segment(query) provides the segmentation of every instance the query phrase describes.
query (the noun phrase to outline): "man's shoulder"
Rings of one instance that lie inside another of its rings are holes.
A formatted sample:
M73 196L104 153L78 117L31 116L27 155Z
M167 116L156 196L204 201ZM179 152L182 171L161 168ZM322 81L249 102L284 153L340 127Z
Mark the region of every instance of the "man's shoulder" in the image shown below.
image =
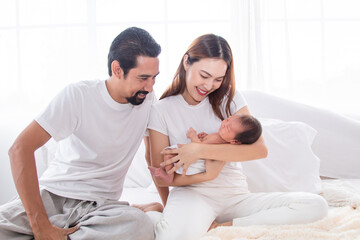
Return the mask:
M65 88L66 93L71 95L77 97L85 96L89 94L89 95L93 95L95 93L99 92L99 88L101 87L101 84L105 84L104 81L96 80L89 80L87 81L81 81L67 85Z
M97 80L86 80L84 81L80 81L68 84L65 88L66 89L70 91L85 91L89 89L94 89L98 87L103 81Z
M69 86L76 89L80 90L95 89L99 87L99 85L104 84L105 84L104 81L98 80L83 80L85 81L81 81L74 83L70 84Z

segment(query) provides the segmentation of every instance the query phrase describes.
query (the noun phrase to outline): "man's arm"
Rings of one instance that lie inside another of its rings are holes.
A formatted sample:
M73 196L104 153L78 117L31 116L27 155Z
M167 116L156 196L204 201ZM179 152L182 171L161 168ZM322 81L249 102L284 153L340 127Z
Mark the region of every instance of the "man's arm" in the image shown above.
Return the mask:
M44 145L51 137L36 121L32 121L17 138L9 151L10 160L12 173L15 185L20 198L23 204L36 240L48 239L55 240L60 239L65 240L66 236L76 231L77 227L66 229L61 229L51 224L49 220L43 203L40 194L38 179L34 154L35 150Z

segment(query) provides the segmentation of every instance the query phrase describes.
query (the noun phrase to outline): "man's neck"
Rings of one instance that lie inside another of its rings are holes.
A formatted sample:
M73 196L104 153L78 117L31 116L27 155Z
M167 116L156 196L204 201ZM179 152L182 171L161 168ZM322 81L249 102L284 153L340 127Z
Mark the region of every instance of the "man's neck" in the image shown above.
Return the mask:
M109 94L113 100L119 103L123 104L127 104L128 102L125 97L121 97L122 93L121 95L120 89L118 89L117 85L120 85L119 80L117 79L113 76L110 77L110 78L106 80L106 87Z

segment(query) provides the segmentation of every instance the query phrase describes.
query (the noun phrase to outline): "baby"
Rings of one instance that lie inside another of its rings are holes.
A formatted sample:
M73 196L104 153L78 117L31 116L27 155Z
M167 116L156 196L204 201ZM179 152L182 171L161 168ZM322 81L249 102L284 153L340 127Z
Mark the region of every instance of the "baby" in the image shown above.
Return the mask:
M251 144L257 141L261 135L262 129L260 122L254 117L249 115L234 115L222 121L221 125L217 133L209 134L202 132L198 134L196 132L192 127L187 132L187 136L192 142L212 144L221 144L225 143L236 144ZM174 178L174 173L168 175L167 172L173 167L169 165L164 168L156 168L149 165L149 169L152 175L161 179L168 183L172 183ZM187 175L191 175L203 172L205 172L205 165L204 160L199 160L192 164L187 171ZM165 155L164 160L167 160L173 157L175 155ZM175 172L182 175L182 167ZM176 148L176 145L169 148ZM213 174L218 175L218 172Z

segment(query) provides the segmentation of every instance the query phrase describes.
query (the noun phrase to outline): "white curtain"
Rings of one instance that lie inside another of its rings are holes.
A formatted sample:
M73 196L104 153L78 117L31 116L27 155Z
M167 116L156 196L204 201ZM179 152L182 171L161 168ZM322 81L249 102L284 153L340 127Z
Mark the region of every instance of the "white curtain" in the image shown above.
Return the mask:
M242 0L243 13L240 26L242 30L241 47L242 51L241 60L241 79L247 79L245 88L263 91L307 104L329 109L341 113L357 117L360 116L360 26L360 2L352 0L275 0L271 1L263 0Z
M156 0L152 1L142 0L79 0L75 1L67 0L18 0L14 1L0 0L0 110L3 117L9 112L20 114L27 113L32 117L41 110L60 89L70 83L82 80L101 79L107 78L106 57L111 41L121 30L134 25L147 29L162 46L160 73L155 88L158 96L170 82L182 55L192 40L199 35L210 32L221 35L227 39L233 49L238 88L258 90L347 114L360 115L358 104L360 100L360 14L360 2L355 0L224 0L220 2L216 0Z

